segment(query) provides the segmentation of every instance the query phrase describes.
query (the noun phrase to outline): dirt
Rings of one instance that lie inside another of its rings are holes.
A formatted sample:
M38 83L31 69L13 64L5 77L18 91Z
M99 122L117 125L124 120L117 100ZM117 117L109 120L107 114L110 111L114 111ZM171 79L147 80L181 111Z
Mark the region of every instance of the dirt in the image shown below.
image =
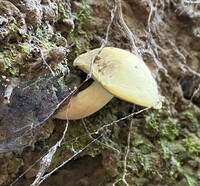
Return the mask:
M49 166L41 162L41 158L61 139L67 121L60 121L52 118L53 113L71 96L71 92L80 84L84 76L81 72L72 65L74 59L80 54L94 48L99 48L105 38L108 26L112 21L111 17L115 1L97 0L74 1L48 0L37 1L33 0L0 0L0 100L0 185L31 185L42 167L47 174L66 161L65 165L47 178L41 185L91 186L110 185L160 185L164 186L177 185L184 185L193 186L200 185L200 66L200 5L197 1L175 0L171 1L137 0L122 0L122 8L124 21L132 33L131 39L120 18L118 8L109 31L107 46L113 46L129 50L141 56L150 69L158 84L161 95L165 97L162 109L158 110L150 109L144 112L127 117L130 113L135 113L143 108L130 104L115 98L106 106L102 110L83 120L69 121L67 132L61 146L59 146ZM5 101L5 93L7 89L8 95Z

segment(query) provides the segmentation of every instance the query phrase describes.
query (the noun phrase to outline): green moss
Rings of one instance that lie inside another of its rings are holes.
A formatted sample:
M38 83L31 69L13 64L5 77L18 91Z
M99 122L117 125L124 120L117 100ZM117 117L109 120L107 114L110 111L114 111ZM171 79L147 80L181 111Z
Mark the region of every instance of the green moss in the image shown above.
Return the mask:
M169 158L171 153L170 154L170 150L166 144L167 143L163 140L160 140L159 143L161 146L162 151L163 155L164 160L165 159L168 159Z
M176 184L179 186L179 185L192 186L196 186L197 184L196 180L194 178L194 173L190 171L185 167L181 166L181 164L173 155L171 158L171 162L173 163L174 167L174 171L170 171L170 174L172 177L176 175L177 172L185 178L186 179L182 180L181 184Z
M53 48L56 47L56 44L53 39L54 33L51 27L51 26L48 25L48 24L45 24L41 25L41 26L37 28L36 33L37 42L39 42L40 46L41 44L42 49L49 51Z
M17 22L14 18L11 23L10 21L10 24L8 25L8 29L13 32L18 32L20 30L17 25Z
M187 136L183 141L184 146L185 146L188 151L189 154L197 155L200 154L200 139L196 138L197 139Z
M148 139L141 135L136 133L137 132L131 132L131 135L133 140L131 142L134 147L136 147L139 151L140 149L140 153L144 154L148 154L148 153L152 152L153 146L152 144Z
M29 43L22 43L21 46L21 52L23 53L27 53L31 52L32 47L31 47Z
M0 67L0 74L8 76L18 76L19 74L19 69L15 63L16 60L22 61L19 59L21 59L21 55L18 51L14 50L7 50L5 51L0 53L0 58L2 59Z
M196 111L188 110L187 110L183 111L183 112L179 114L180 122L181 123L183 124L185 128L186 128L191 132L195 134L196 134L196 136L200 137L200 129L199 122L197 118L198 113L194 112Z
M78 28L77 32L80 34L85 34L85 31L83 30L84 26L90 19L90 7L87 3L86 1L82 1L81 8L80 12L79 13L75 15L77 22L78 20L78 25L77 29Z
M59 13L60 17L59 15L60 19L65 19L69 17L67 16L65 8L62 2L58 2L58 9Z
M90 136L86 131L84 126L82 125L80 125L80 123L76 121L72 122L67 132L67 134L68 134L63 145L63 148L66 150L74 153L82 151L85 147L93 141L93 140ZM95 144L95 142L87 147L87 154L93 156L99 154L99 146L96 147Z
M75 48L75 52L76 56L80 55L83 51L83 50L87 50L89 47L89 42L87 38L88 36L88 30L87 32L85 26L90 19L90 6L85 2L87 1L82 1L81 9L79 13L74 14L75 20L76 18L75 29L69 33L69 36L72 41L74 44Z
M187 120L192 121L190 122L194 125L198 124L198 119L197 121L196 113L190 110L187 110L183 111L180 115L180 119L185 120Z
M164 139L173 140L179 135L179 127L178 120L169 115L167 116L163 115L161 110L156 112L152 113L147 116L146 115L145 132L146 133L151 136L152 135L156 137L159 137Z
M7 48L9 48L9 50L5 50L2 52L0 52L1 65L0 66L0 74L8 76L19 76L19 69L23 67L25 65L27 57L28 57L35 43L36 47L38 45L43 49L41 50L48 51L52 49L52 48L56 46L56 43L51 41L53 34L52 28L45 24L44 24L36 30L36 38L35 36L32 44L27 43L29 42L24 42L18 45L14 44L8 44ZM9 28L12 29L14 29L14 27Z
M198 120L196 115L197 115L194 111L188 110L186 110L181 113L180 114L180 122L183 122L185 125L184 132L183 134L185 138L183 140L183 144L186 149L187 149L187 153L190 155L195 155L193 156L200 154L200 140L198 135L200 130L200 128ZM195 134L196 132L196 136Z

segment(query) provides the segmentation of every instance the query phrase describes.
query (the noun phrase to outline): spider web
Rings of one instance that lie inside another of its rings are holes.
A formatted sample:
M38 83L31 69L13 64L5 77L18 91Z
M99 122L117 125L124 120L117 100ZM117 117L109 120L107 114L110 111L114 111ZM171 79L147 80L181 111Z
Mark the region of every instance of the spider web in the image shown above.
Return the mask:
M20 85L14 88L11 95L9 104L4 104L3 102L5 90L5 86L3 85L3 81L0 82L0 151L17 150L21 149L29 144L33 140L34 136L34 130L38 126L44 123L54 112L65 99L69 96L72 89L72 84L69 83L69 78L67 84L71 84L71 87L67 85L58 83L60 79L52 77L54 78L40 78L33 81L25 82L20 82Z

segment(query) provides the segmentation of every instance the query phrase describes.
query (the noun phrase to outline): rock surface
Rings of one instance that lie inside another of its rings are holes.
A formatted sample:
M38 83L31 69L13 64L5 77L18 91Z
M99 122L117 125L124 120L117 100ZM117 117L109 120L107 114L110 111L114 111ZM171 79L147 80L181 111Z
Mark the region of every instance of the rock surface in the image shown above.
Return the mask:
M125 117L132 113L137 112L141 108L116 99L111 102L99 112L83 120L69 122L67 133L61 146L57 150L50 167L46 169L46 174L67 160L66 165L58 170L40 185L94 186L103 185L147 185L186 185L191 186L200 185L200 66L200 4L195 1L178 0L174 1L134 0L122 0L123 20L133 34L134 46L117 10L109 31L107 46L113 46L129 50L135 49L135 53L141 56L150 69L158 84L161 93L165 98L162 110L151 110ZM9 0L0 0L0 76L1 80L0 91L0 146L1 150L0 163L0 185L30 185L34 180L40 168L40 159L62 136L66 122L50 119L51 115L70 94L70 93L80 82L81 73L72 66L73 60L80 54L90 49L99 48L106 34L107 27L111 21L111 15L114 5L114 1L98 0L71 1L51 0ZM9 98L5 101L6 86L13 85Z

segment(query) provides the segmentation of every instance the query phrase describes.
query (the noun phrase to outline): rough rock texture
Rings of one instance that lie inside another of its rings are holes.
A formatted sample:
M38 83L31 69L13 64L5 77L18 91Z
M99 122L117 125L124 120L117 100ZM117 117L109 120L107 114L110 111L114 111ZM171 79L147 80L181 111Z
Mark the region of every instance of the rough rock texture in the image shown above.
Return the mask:
M165 98L162 109L157 111L152 109L122 120L118 120L141 109L140 107L115 99L100 111L92 116L80 121L69 121L66 135L62 145L58 148L50 167L45 169L47 173L66 161L66 165L58 170L40 185L94 186L105 185L150 185L184 185L193 186L200 185L200 66L200 6L198 1L176 0L143 0L122 0L122 8L124 21L132 32L132 37L136 47L134 51L140 55L149 67L159 86L160 92ZM1 82L0 89L1 93L0 102L0 185L28 185L32 184L40 168L40 159L62 136L66 122L49 118L64 99L68 97L72 89L79 84L82 74L72 66L73 60L80 54L90 49L100 47L111 19L111 12L114 6L114 1L100 0L90 0L78 1L44 0L40 1L34 0L0 0L0 74ZM107 46L114 46L130 50L134 48L117 10L113 23L110 28ZM5 90L11 91L11 95L5 98ZM12 89L7 89L10 84Z

